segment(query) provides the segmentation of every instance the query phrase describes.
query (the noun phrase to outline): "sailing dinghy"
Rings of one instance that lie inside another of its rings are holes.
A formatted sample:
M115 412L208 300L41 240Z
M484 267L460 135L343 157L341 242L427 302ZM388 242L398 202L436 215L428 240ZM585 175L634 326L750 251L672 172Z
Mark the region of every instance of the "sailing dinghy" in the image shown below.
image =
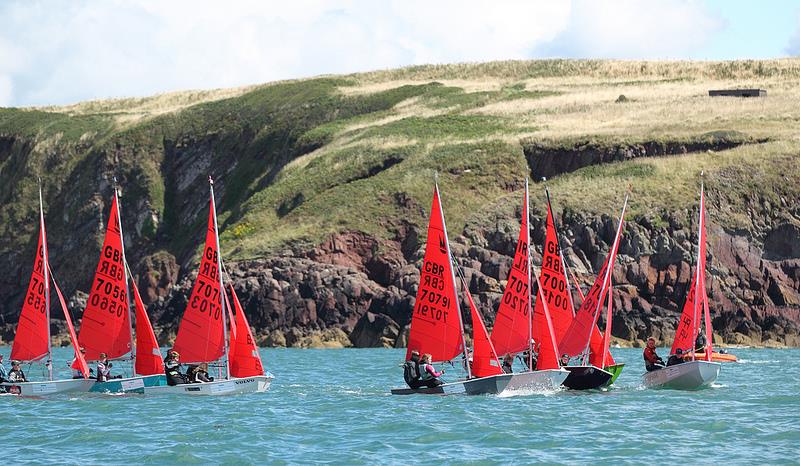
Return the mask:
M410 359L412 350L432 354L432 362L448 362L461 355L464 361L471 360L464 345L463 326L455 283L455 276L437 184L434 190L426 247L415 306L412 316L406 360ZM459 274L472 318L474 347L471 362L465 365L468 379L444 384L438 387L413 389L407 388L391 389L393 395L426 394L453 394L458 393L472 395L501 393L512 390L536 390L557 388L566 375L563 371L541 371L513 374L506 374L502 372L496 350L466 285L463 275ZM526 346L529 339L526 335Z
M528 370L514 375L529 379L530 388L537 390L557 390L569 374L559 366L555 322L552 316L552 303L548 303L544 287L538 286L538 297L535 308L532 304L532 295L531 276L534 275L531 264L531 247L528 221L529 217L529 199L528 182L526 179L521 225L514 258L502 299L497 312L492 333L492 340L499 354L508 355L526 352L527 356L523 362ZM538 350L536 366L533 365L533 354ZM560 297L556 302L561 307ZM535 281L540 284L538 276Z
M675 354L677 349L689 352L691 360L645 373L643 377L643 386L651 388L668 388L686 390L694 390L710 386L717 379L722 364L712 361L713 347L713 338L708 337L708 345L703 353L703 359L698 358L694 344L700 329L702 311L705 322L705 335L713 336L708 300L705 289L706 245L704 188L701 183L701 190L698 229L698 259L693 277L670 353Z
M40 222L40 232L37 249L37 253L27 292L25 296L12 347L11 359L30 364L45 359L49 380L30 382L2 382L0 386L5 392L26 396L39 396L73 392L85 392L91 389L95 382L89 378L89 370L85 360L79 350L72 320L61 293L50 271L41 191L40 187L39 192ZM52 279L66 320L72 345L75 350L75 355L82 378L59 380L53 380L52 363L52 351L50 339L50 283Z
M213 185L213 181L209 177L210 189L210 202L207 233L199 270L180 325L173 349L180 353L182 363L209 363L218 367L224 366L225 374L212 382L144 387L147 395L166 394L197 395L226 395L250 393L267 391L274 377L264 369L247 320L235 294L232 299L236 310L235 323L231 322L230 343L227 337L226 329L230 315L223 280Z
M607 367L616 365L608 350L610 335L610 324L606 325L606 337L600 334L597 323L604 299L610 294L612 273L620 241L628 199L626 195L614 241L608 255L593 284L564 334L559 345L562 352L571 358L580 357L580 365L564 367L572 373L563 384L569 388L578 390L593 389L610 385L616 377ZM621 367L616 367L614 372L621 371ZM566 274L560 274L566 281Z
M130 355L133 376L95 383L91 392L116 393L144 393L144 387L167 384L160 352L139 294L134 285L137 334L137 348L132 348L133 334L130 301L129 275L125 258L124 244L118 195L115 182L114 193L101 252L81 324L78 340L87 360L96 361L100 359L100 354L105 353L110 360L123 361Z

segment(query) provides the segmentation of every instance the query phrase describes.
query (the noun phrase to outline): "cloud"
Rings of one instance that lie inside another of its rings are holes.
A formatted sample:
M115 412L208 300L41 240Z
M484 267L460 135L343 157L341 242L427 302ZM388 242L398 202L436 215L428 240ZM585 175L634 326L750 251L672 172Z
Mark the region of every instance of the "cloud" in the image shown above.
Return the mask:
M22 0L7 2L0 7L0 57L0 77L0 105L37 105L72 102L85 99L149 94L179 89L227 87L321 74L344 73L417 64L500 59L527 58L536 44L554 38L566 25L569 9L568 3L515 1L497 2L434 1L306 0L277 3L256 1L226 2L210 1L113 1L35 2Z
M287 0L282 2L195 0L160 1L156 0L75 0L71 2L24 0L0 2L0 106L59 104L98 98L147 95L174 90L229 87L323 74L339 74L428 63L444 63L545 57L606 58L690 58L723 26L723 22L700 1L680 0L654 2L649 0L495 1L439 0Z
M702 2L690 0L661 1L641 0L576 0L572 4L568 25L555 39L536 49L537 55L579 58L655 59L696 57L725 25L718 13L709 10Z

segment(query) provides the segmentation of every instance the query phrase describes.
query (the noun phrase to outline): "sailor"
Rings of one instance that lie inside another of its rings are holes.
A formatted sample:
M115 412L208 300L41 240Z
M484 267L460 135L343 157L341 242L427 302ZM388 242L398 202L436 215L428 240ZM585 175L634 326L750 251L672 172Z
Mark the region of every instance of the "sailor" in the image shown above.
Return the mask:
M404 380L411 389L417 389L422 387L420 369L420 355L418 351L412 349L410 360L406 361L403 366L404 374Z
M570 358L569 354L565 353L561 356L559 363L561 367L569 366Z
M667 361L667 366L671 366L679 364L685 362L684 358L683 351L682 349L678 348L673 355L670 356Z
M648 338L646 347L643 353L643 357L645 361L645 366L647 371L653 371L664 367L664 363L662 359L656 354L656 348L655 339L652 337Z
M23 371L20 366L21 362L14 360L11 364L12 369L8 375L8 381L16 383L28 382Z
M513 373L513 368L512 368L514 357L511 353L508 353L504 356L502 364L502 369L504 373Z
M112 363L108 361L107 354L105 353L100 353L99 355L100 359L97 364L97 376L96 378L97 382L105 382L113 378L122 378L120 377L112 377L110 374Z
M166 377L168 385L172 386L180 384L184 384L188 383L185 375L180 372L180 356L178 352L174 350L169 350L164 363Z
M422 358L421 363L422 367L421 374L421 385L430 388L439 386L444 383L437 378L445 373L444 369L440 372L436 371L431 362L432 358L432 354L425 354Z
M208 364L204 362L196 366L191 369L191 374L190 379L191 383L204 383L213 382L213 377L210 377L208 371Z
M4 355L0 354L0 382L6 381L8 377L8 374L6 369L4 365L3 364L3 356Z
M698 334L695 341L695 351L697 352L701 352L705 351L706 344L707 342L702 330L698 333Z

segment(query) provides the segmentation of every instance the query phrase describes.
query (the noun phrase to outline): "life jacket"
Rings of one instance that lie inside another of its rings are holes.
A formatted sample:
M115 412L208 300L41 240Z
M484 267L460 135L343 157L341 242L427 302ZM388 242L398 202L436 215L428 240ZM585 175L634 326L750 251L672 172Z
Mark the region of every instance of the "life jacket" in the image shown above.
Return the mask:
M97 365L97 371L96 378L97 382L104 382L108 381L110 374L110 370L108 366L100 360Z
M426 381L436 378L429 372L428 373L427 366L430 364L424 364L420 369L420 374L421 380Z
M407 384L420 380L420 372L418 363L414 361L408 360L404 365L404 379Z

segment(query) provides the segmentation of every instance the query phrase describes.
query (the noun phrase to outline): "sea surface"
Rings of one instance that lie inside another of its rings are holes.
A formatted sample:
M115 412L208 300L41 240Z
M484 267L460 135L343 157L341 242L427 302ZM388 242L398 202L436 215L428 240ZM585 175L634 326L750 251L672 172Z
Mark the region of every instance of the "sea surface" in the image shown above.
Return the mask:
M390 396L389 388L403 385L401 365L405 350L371 349L320 350L264 349L261 354L275 379L268 393L215 398L164 396L86 394L37 399L0 396L0 453L4 464L34 463L41 464L209 464L406 464L410 463L447 464L541 463L586 464L799 464L800 454L800 350L734 349L741 362L724 364L714 387L694 392L644 389L639 385L642 368L640 349L612 349L615 358L628 364L615 386L606 391L541 393L520 393L513 396ZM56 365L65 376L70 349L61 348L55 353ZM41 378L41 369L29 369L29 379ZM0 347L0 352L8 359L9 347ZM452 379L455 367L444 376Z

